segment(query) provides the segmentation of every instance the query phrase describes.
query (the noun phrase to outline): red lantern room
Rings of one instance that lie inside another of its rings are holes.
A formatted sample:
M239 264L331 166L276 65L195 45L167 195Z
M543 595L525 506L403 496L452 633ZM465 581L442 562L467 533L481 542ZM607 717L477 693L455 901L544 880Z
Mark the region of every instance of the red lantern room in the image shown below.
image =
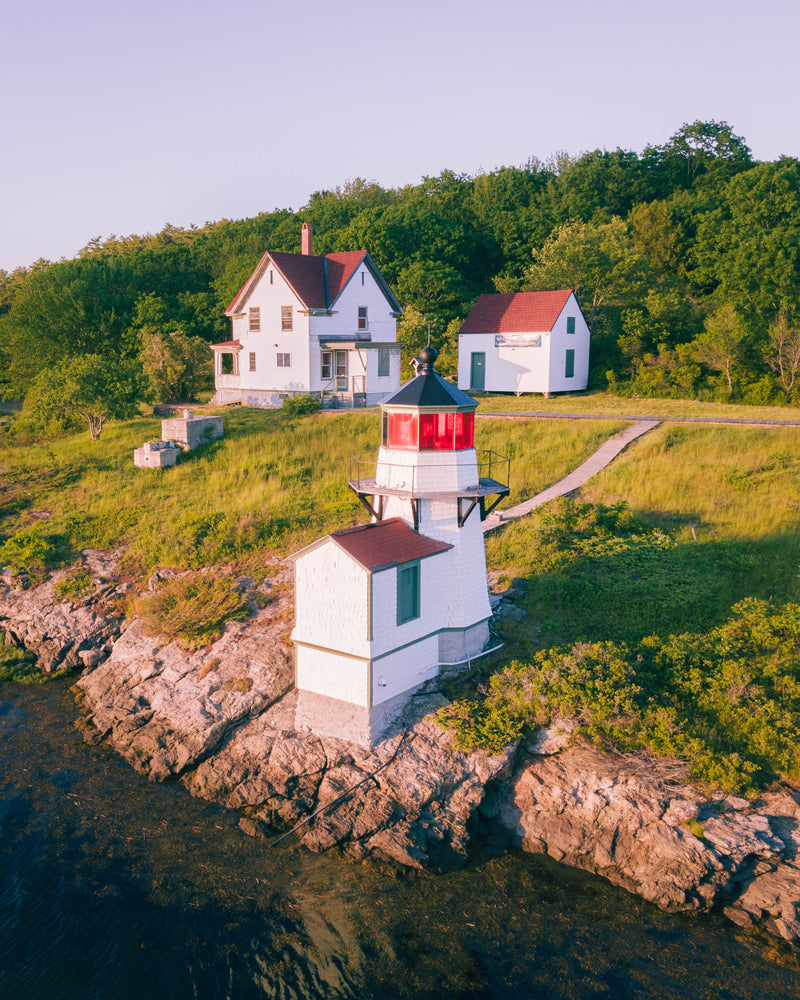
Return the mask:
M460 527L478 502L484 518L509 489L496 478L501 466L507 474L508 460L487 452L478 457L474 450L474 426L477 401L433 371L438 351L429 346L420 351L416 376L380 404L382 412L382 443L374 476L364 474L372 458L353 455L353 473L350 484L373 516L380 521L386 515L388 497L404 497L411 502L411 521L416 529L419 523L417 500L457 500L454 522ZM395 515L403 516L407 513L394 503ZM485 499L492 495L496 498L490 503Z
M427 347L420 354L417 377L380 405L383 411L382 443L385 448L413 451L461 451L474 447L474 412L477 406L475 400L436 374L433 367L437 354L435 348Z

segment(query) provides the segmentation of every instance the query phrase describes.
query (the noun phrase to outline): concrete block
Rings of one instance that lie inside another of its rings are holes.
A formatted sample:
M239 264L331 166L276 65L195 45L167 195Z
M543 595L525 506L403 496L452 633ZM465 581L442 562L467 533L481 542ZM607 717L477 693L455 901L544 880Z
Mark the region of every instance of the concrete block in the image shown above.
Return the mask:
M141 468L158 468L171 467L176 464L179 451L172 441L151 441L146 443L141 447L134 450L134 466Z
M162 420L162 439L166 441L173 441L184 450L190 451L201 445L213 440L223 437L223 416L194 417L192 409L183 410L183 416Z

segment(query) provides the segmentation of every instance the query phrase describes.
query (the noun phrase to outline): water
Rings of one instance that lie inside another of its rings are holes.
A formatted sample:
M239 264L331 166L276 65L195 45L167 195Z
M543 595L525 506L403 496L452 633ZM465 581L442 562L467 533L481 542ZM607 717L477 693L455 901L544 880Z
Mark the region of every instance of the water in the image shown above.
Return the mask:
M671 917L594 877L519 853L497 858L478 853L464 870L443 875L403 871L374 863L352 864L333 856L315 856L292 844L274 849L241 834L232 813L189 797L180 784L150 785L110 750L85 745L72 725L78 713L67 685L57 682L33 689L0 684L0 997L18 1000L185 998L387 998L634 998L786 998L800 995L800 966L791 948L761 934L740 931L720 918Z

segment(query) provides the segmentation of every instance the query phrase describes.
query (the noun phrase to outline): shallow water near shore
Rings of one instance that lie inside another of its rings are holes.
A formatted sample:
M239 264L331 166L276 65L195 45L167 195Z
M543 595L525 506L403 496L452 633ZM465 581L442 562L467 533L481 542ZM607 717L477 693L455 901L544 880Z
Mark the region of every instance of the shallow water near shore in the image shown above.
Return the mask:
M21 1000L114 998L358 998L455 997L518 998L696 998L784 998L800 995L800 967L794 950L764 935L740 931L719 917L670 916L599 879L520 852L497 858L477 850L465 869L440 875L314 855L290 843L274 848L241 834L234 813L191 798L179 783L151 785L111 750L85 744L73 725L79 713L66 681L30 688L0 683L0 996Z

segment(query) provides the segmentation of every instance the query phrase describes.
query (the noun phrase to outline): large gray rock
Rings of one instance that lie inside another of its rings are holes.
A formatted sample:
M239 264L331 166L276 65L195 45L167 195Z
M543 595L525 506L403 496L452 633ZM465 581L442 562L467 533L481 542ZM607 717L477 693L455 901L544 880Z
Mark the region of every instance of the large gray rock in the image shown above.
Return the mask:
M45 583L24 590L7 574L0 578L0 629L6 634L6 641L30 649L38 655L37 666L46 674L62 669L82 669L87 666L94 666L108 656L113 642L120 632L122 618L117 611L115 601L124 593L125 587L118 584L118 553L104 554L95 550L85 550L80 558L88 574L91 591L76 601L61 599L57 593L57 585L70 571L57 571Z
M229 623L222 637L201 651L187 652L176 643L160 644L159 640L147 634L140 621L133 621L117 640L107 661L82 677L78 685L89 713L87 721L95 739L107 739L140 771L157 781L179 775L218 748L237 727L256 717L290 690L294 678L285 632L286 597L279 598L245 622Z
M615 755L601 754L588 745L579 745L548 756L534 755L520 760L511 781L495 785L482 806L484 814L502 824L525 850L546 854L563 863L595 872L670 911L707 911L722 904L728 917L745 926L764 920L767 929L793 941L800 940L800 872L794 864L800 842L800 808L790 792L774 793L755 802L723 796L709 798L694 788L668 780L659 764L639 762Z

